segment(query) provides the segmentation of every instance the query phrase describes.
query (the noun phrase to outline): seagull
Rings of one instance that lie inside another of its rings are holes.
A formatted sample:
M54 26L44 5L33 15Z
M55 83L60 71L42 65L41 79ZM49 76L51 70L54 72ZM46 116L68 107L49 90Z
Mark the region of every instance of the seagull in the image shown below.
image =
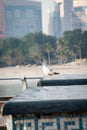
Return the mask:
M49 76L59 74L58 72L54 72L51 68L48 67L46 62L41 63L43 64L43 74L44 72L45 76Z

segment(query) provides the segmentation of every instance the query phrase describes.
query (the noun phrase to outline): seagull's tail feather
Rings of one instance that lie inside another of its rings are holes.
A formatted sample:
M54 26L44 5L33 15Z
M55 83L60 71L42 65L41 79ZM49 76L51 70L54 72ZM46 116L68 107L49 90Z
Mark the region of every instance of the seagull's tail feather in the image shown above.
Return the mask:
M50 73L48 74L49 76L61 74L57 72L52 72L54 73Z
M58 75L56 74L61 74L58 72L53 72L53 74Z

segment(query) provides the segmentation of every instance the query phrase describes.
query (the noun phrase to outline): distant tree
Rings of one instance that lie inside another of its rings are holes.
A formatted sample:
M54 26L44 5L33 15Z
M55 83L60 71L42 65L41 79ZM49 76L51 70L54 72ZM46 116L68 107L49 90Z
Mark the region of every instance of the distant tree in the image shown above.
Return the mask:
M33 63L40 64L43 58L47 59L49 64L52 63L57 60L61 62L62 63L64 63L68 61L77 59L78 58L87 58L87 31L82 32L80 29L75 29L77 30L69 31L64 32L63 37L56 39L55 37L43 34L42 32L38 33L29 33L22 38L21 39L17 38L10 38L0 39L0 65L7 65L12 66L10 65L24 64Z
M48 63L50 66L50 57L51 59L50 54L52 50L52 47L50 43L45 43L44 50L45 48L45 52L47 52L47 55Z
M82 56L83 58L87 58L87 31L84 31L82 34Z
M71 52L72 56L76 57L74 58L77 59L77 57L80 58L82 58L82 49L81 51L82 45L81 37L82 35L82 31L79 29L75 29L77 30L69 31L64 32L63 38L67 41L69 48L69 49Z
M1 38L0 41L0 58L1 58L4 52L3 44L3 40Z
M29 55L30 59L34 60L36 64L40 64L41 62L42 56L42 52L40 46L36 43L32 45L31 45L28 50L29 51Z
M42 49L45 59L47 59L49 66L51 64L51 60L54 60L52 59L54 56L56 45L56 38L52 36L46 36L44 40L44 42L41 47L42 47Z
M43 34L41 32L39 33L33 33L35 34L31 33L30 33L23 37L25 38L22 39L24 44L21 45L24 47L22 47L25 53L26 53L25 56L26 54L26 59L30 59L34 60L34 56L32 59L31 54L33 56L35 53L35 51L33 55L31 52L32 47L36 46L35 45L33 45L37 43L40 49L37 50L40 50L42 54L41 55L42 59L44 56L46 59L46 53L48 56L48 51L46 49L47 44L49 43L50 47L51 45L53 49L56 45L56 38L54 37Z
M58 39L57 43L56 52L56 56L59 60L59 63L62 64L66 62L67 62L69 54L69 49L67 44L67 40L66 42L63 38L59 38L61 39Z
M24 62L24 57L21 50L20 49L20 45L22 41L20 39L14 38L6 38L2 40L0 40L1 46L0 45L1 59L0 57L1 61L1 64L3 61L3 64L7 64L8 66L20 64Z
M22 54L21 50L17 49L8 49L8 50L4 56L3 54L3 60L7 65L8 63L8 67L9 66L19 65L24 63L24 56Z

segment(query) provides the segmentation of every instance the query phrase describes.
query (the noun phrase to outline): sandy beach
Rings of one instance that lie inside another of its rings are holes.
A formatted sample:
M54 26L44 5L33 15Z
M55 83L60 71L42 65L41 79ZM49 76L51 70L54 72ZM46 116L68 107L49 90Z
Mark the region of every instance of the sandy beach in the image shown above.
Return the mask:
M17 67L12 67L0 68L0 78L14 78L29 77L42 77L44 76L42 68L42 66L30 66L32 67L24 66L15 66ZM54 71L61 73L59 74L87 74L87 65L60 65L62 66L58 65L53 65L48 67L52 68Z

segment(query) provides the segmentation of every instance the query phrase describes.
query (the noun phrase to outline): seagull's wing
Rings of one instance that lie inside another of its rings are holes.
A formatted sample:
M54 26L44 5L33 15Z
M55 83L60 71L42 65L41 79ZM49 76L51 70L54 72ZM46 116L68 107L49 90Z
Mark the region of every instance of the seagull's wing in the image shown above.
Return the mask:
M59 74L59 72L55 72L53 69L49 68L49 74L47 75L55 75Z

